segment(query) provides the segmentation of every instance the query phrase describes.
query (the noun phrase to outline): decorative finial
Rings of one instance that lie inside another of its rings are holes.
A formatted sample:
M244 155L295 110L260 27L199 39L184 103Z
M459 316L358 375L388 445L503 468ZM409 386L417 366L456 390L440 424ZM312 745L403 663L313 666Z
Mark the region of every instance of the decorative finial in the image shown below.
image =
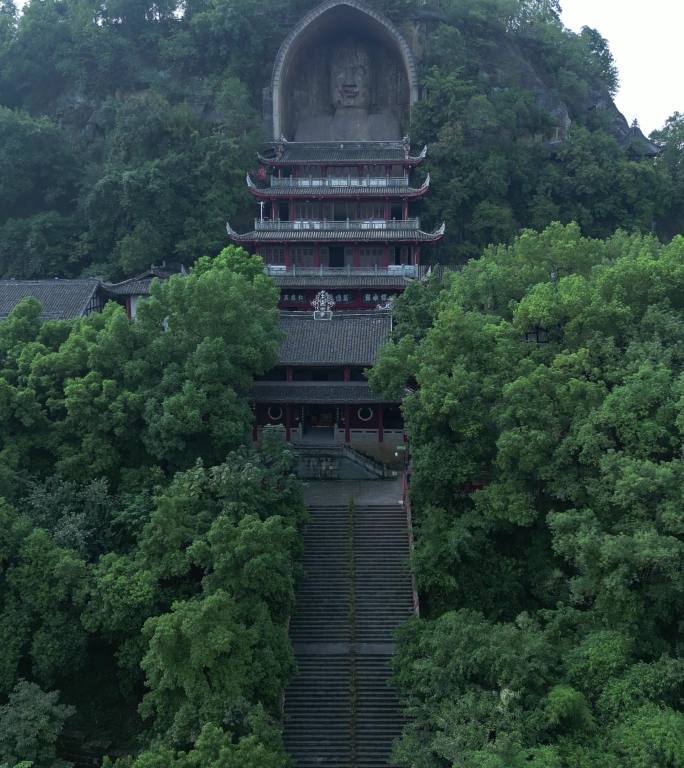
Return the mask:
M316 295L314 299L311 303L314 308L314 318L319 319L328 320L332 319L332 309L335 305L335 302L331 294L324 290L320 290Z

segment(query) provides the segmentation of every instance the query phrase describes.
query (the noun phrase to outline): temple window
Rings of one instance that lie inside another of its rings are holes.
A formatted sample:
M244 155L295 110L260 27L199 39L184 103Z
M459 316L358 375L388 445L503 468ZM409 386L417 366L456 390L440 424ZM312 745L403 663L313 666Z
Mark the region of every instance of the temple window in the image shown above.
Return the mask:
M358 419L363 422L368 422L372 420L374 415L374 410L369 406L363 406L358 409L357 414Z
M364 220L373 219L384 219L384 204L376 202L374 203L363 203L360 207L360 218Z
M295 266L308 267L312 267L314 264L314 251L313 247L295 247L291 249L292 262Z
M360 265L363 267L368 267L381 266L383 263L383 247L360 247Z
M277 422L281 420L283 416L283 411L282 407L278 406L270 406L267 411L269 420L273 422Z
M285 251L284 247L266 247L262 249L262 258L266 264L277 265L285 265Z

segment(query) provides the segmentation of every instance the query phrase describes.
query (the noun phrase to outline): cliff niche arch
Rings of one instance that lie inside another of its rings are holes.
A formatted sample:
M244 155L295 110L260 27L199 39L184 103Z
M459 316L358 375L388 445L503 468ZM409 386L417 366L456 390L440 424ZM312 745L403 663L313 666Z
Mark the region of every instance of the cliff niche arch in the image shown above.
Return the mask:
M411 107L418 99L419 92L415 60L408 44L393 24L385 17L355 0L329 0L307 14L292 31L281 46L275 62L271 84L272 104L272 136L275 141L284 138L291 141L364 141L397 140L408 133Z

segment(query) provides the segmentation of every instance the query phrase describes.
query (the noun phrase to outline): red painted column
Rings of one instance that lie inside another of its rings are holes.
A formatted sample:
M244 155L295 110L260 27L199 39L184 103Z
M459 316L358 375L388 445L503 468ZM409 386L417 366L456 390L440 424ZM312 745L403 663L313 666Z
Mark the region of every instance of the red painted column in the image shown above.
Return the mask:
M390 252L389 245L385 244L383 250L383 265L384 269L387 269L390 263Z
M287 367L286 370L286 379L289 383L293 381L293 368L291 367Z
M381 444L384 440L384 409L382 404L380 404L378 412L378 439Z
M286 245L284 247L284 251L285 265L287 270L290 270L292 264L291 259L291 251L290 246Z
M348 383L351 379L351 370L348 366L344 368L344 381Z
M350 432L350 407L347 403L345 406L345 443L349 445L351 437Z
M405 222L408 218L409 208L408 199L403 200L403 219Z
M292 406L289 404L287 404L285 410L285 418L286 438L287 442L291 442L291 436L292 414Z
M414 257L413 262L416 266L420 264L420 247L416 245L414 245Z
M360 263L360 248L358 244L354 244L352 248L353 266L355 268L360 268L361 264Z
M390 220L391 210L389 197L385 199L384 220L389 221Z

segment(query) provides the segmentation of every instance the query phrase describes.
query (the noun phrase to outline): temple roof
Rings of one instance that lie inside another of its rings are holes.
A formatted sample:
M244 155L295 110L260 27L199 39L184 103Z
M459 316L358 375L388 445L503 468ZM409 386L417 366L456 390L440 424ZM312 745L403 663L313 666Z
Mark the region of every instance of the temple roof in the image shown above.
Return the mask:
M315 319L312 312L284 312L280 318L280 329L285 335L280 348L278 364L292 366L310 365L321 366L370 366L374 364L379 350L388 340L391 332L392 322L390 312L376 311L354 313L348 312L333 313L330 320Z
M167 279L173 272L164 268L153 266L148 270L140 274L115 284L110 283L104 284L104 288L109 294L119 296L142 295L149 295L151 284L154 279Z
M248 174L247 183L250 193L259 198L271 198L275 197L294 198L339 198L343 197L364 198L392 197L405 198L422 196L428 191L430 183L429 173L422 185L417 188L406 185L392 184L381 186L347 185L333 186L310 184L312 185L303 185L258 187Z
M408 143L404 141L366 142L284 142L275 143L267 153L258 155L260 161L269 165L282 166L317 164L323 163L330 164L352 165L358 163L393 163L405 165L419 165L427 155L427 146L417 156L411 156Z
M273 274L269 275L280 289L305 288L320 290L336 290L360 288L376 289L391 288L403 289L414 280L401 275L392 275L384 274L370 275L366 273L358 274L352 273L348 274L324 274L320 275L302 274Z
M37 299L42 305L41 317L46 320L66 320L84 316L91 307L91 303L96 297L101 284L97 279L54 279L50 280L0 280L0 319L4 319L22 299L29 297Z
M242 234L235 232L228 222L226 226L229 237L236 242L245 242L249 243L262 242L278 243L285 242L345 242L437 242L443 237L445 230L444 224L432 233L425 232L418 229L386 229L359 228L349 229L281 229L255 230Z
M268 404L278 403L305 404L360 404L393 402L371 392L369 385L365 382L284 382L255 382L252 392L254 402Z
M620 143L623 150L631 153L639 157L655 157L661 154L662 148L653 142L644 135L640 128L637 120L634 120L627 134Z

